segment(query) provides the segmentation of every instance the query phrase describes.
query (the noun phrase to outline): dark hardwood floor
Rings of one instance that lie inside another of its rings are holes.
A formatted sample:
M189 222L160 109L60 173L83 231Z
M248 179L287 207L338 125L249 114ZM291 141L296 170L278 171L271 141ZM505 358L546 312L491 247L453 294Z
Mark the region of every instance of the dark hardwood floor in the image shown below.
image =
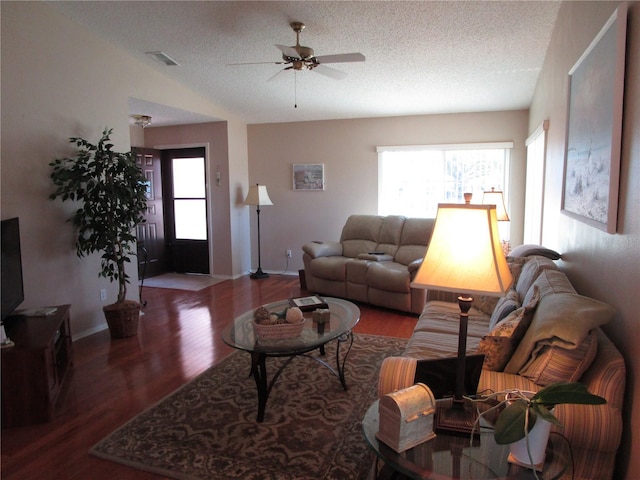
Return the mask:
M131 418L148 408L222 359L233 350L222 342L221 332L235 316L260 305L285 298L308 294L300 289L298 276L272 275L269 279L251 280L248 276L235 280L228 280L197 292L150 288L144 288L143 297L147 302L137 336L125 339L112 340L106 330L74 342L74 364L57 403L54 420L46 424L2 430L0 475L3 479L30 480L57 479L100 480L157 479L162 477L89 456L88 451L90 447ZM361 319L354 332L409 338L418 316L360 305Z

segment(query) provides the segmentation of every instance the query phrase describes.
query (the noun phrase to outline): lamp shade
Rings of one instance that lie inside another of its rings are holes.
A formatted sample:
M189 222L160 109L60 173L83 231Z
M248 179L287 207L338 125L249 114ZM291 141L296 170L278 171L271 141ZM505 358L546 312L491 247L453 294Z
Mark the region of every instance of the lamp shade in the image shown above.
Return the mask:
M255 205L259 206L268 205L274 205L270 198L267 191L267 187L263 185L256 184L255 186L250 186L248 193L244 202L245 205Z
M483 192L483 197L482 204L495 205L496 207L497 221L508 221L510 220L505 208L503 192L501 191L495 191L492 186L491 192Z
M424 259L411 285L415 288L433 288L439 290L468 294L475 293L499 296L508 290L512 282L512 277L499 239L495 205L439 204L432 236Z

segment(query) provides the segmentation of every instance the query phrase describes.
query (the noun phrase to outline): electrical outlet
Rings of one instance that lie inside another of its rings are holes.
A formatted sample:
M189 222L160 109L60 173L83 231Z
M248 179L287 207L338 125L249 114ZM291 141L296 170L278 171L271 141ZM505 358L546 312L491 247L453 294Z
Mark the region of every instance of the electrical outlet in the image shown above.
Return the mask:
M292 256L292 251L288 249L287 248L286 253L287 258L291 258Z
M100 300L104 302L105 301L107 300L107 296L106 289L101 289L100 292Z

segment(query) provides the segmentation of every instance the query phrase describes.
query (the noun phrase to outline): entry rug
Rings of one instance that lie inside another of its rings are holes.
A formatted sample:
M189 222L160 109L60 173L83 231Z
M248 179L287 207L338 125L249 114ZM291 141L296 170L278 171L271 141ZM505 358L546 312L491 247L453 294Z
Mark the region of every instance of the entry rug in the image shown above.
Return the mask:
M251 357L245 352L235 352L146 411L131 420L90 449L92 455L175 479L247 480L365 480L374 460L362 432L361 422L367 409L377 397L377 382L380 364L384 358L402 354L407 340L355 333L355 340L346 365L347 392L343 390L339 380L327 368L310 358L297 357L285 368L272 389L267 403L264 422L256 423L257 393L253 377L249 375ZM267 372L269 381L285 359L267 358ZM327 344L325 360L331 365L335 364L335 341Z
M198 291L226 280L225 279L213 278L207 275L171 273L167 273L152 277L145 278L143 282L143 287L163 288L193 291Z

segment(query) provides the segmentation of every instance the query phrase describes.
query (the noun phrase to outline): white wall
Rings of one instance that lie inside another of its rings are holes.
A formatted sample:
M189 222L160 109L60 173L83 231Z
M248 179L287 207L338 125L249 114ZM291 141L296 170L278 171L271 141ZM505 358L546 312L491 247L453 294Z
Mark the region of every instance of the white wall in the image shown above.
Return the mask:
M25 307L71 303L72 334L77 337L106 327L102 312L99 291L104 287L108 292L108 303L115 301L118 286L98 277L99 255L81 259L75 256L72 227L64 221L70 216L71 205L48 201L48 195L53 191L48 163L74 151L67 139L74 135L96 141L105 126L114 128L114 143L118 151L130 151L128 98L132 97L226 120L235 134L227 139L235 151L229 162L245 162L234 170L246 171L246 140L242 134L246 126L212 103L99 39L89 31L76 25L42 2L1 2L2 83L1 218L20 216L25 287ZM127 295L137 299L137 272L132 268L127 271L133 280ZM249 255L238 251L238 259Z
M273 272L294 271L303 268L301 245L312 240L338 240L346 218L352 214L377 214L378 168L376 145L413 145L502 141L513 141L509 207L512 245L519 245L522 240L524 201L524 187L528 111L508 111L483 113L378 118L290 123L249 125L249 184L259 183L267 185L270 197L275 205L261 208L262 269ZM293 191L292 186L292 164L325 163L325 191ZM253 268L257 267L257 253L255 209L251 211ZM293 256L288 265L285 253L287 249L292 250Z
M617 6L619 2L565 2L560 10L554 33L531 107L529 127L531 132L545 119L549 120L548 147L543 243L563 253L562 266L580 293L597 298L614 306L618 311L616 318L604 328L624 355L628 371L624 415L624 434L615 478L640 478L640 457L631 453L638 450L640 441L640 385L637 379L640 371L639 349L640 341L640 176L640 2L630 2L627 37L626 75L619 202L618 231L614 236L562 214L561 209L568 89L567 76L569 71L598 33Z

